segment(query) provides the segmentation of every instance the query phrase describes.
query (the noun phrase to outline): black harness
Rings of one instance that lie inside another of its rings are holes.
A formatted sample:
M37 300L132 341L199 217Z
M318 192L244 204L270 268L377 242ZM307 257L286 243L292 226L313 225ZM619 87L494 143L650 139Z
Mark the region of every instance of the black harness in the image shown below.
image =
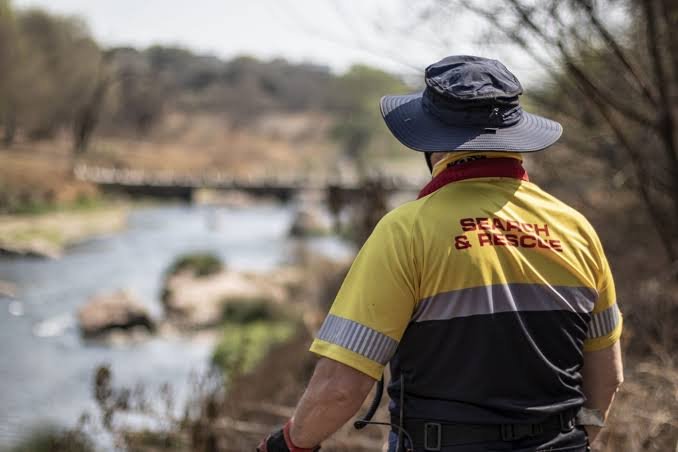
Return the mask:
M398 435L396 451L400 452L403 445L403 436L408 439L408 444L416 449L422 448L426 451L441 451L443 446L450 446L477 441L513 441L549 433L568 432L575 428L577 411L571 410L549 417L541 423L531 424L448 424L423 420L407 420L404 416L404 376L400 380L400 410L398 422L382 422L372 421L382 399L384 387L383 375L376 387L375 395L368 410L363 417L354 422L354 428L360 430L370 425L390 426ZM403 452L413 452L409 447Z
M354 428L360 430L369 425L374 425L389 426L397 432L398 436L397 446L396 450L400 452L403 443L402 441L403 435L407 438L410 444L414 444L412 436L411 436L403 425L404 413L404 378L400 378L400 419L398 423L377 422L371 420L375 414L380 404L383 395L384 385L384 378L382 374L382 379L377 383L375 395L368 410L362 418L354 422ZM404 451L407 452L412 452L409 448Z

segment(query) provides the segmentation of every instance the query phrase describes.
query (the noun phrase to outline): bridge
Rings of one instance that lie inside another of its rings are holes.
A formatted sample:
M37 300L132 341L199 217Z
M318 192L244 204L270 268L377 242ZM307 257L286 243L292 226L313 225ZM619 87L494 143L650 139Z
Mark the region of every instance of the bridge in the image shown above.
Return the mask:
M154 171L124 168L113 168L80 164L74 168L74 174L77 179L99 185L106 190L125 193L134 196L140 196L181 199L189 201L193 199L194 192L199 189L228 190L239 190L258 196L274 197L284 201L290 200L301 192L318 191L331 192L335 195L350 199L360 195L365 188L365 183L359 181L357 177L341 174L329 177L315 174L298 174L270 173L262 175L249 174L237 176L225 171L220 171L191 174L172 171ZM426 182L420 178L385 175L375 172L367 176L367 184L389 193L418 191Z

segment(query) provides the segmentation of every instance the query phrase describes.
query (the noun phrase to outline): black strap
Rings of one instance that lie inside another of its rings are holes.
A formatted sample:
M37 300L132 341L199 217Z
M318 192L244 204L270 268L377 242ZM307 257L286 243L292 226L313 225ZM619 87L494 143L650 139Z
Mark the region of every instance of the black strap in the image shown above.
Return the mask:
M376 412L380 404L382 398L384 387L384 379L383 374L381 378L377 384L375 394L370 406L368 410L363 417L358 420L354 422L354 428L358 430L362 429L370 423Z
M559 415L551 416L541 423L535 424L503 424L499 425L475 424L446 424L423 420L407 420L403 426L411 435L414 446L429 451L441 450L441 446L447 446L469 442L482 441L512 441L544 434L571 431L575 426L576 413L572 410Z
M381 379L378 383L374 398L368 410L363 417L354 422L354 428L360 430L369 425L390 426L393 431L397 432L398 437L397 452L402 452L401 446L403 446L403 436L407 439L409 445L413 444L412 438L409 434L402 426L400 421L403 417L404 397L404 378L401 376L400 383L400 420L389 422L379 422L371 420L378 409L382 397L384 386L384 378L383 374ZM411 449L405 447L404 452L411 452Z

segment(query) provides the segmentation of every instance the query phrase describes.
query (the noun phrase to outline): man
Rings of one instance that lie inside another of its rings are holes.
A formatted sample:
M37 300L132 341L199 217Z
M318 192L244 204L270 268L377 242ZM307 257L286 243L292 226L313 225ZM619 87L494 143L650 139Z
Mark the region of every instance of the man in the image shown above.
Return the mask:
M389 389L392 428L388 451L586 450L603 424L622 378L619 339L623 322L616 303L613 279L598 236L582 215L530 183L522 164L522 153L546 149L560 137L562 129L558 123L523 111L517 101L523 90L516 77L498 61L468 56L450 56L426 68L426 90L416 95L383 97L381 104L382 117L395 137L408 147L423 152L433 177L417 199L392 211L381 220L355 260L320 331L310 350L322 357L291 421L259 445L259 451L313 451L356 413L388 362L391 370Z

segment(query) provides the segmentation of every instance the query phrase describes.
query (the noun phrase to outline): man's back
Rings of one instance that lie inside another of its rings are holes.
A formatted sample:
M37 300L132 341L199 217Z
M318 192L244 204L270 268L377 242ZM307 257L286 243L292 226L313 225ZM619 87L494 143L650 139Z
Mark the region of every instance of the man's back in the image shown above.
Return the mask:
M416 418L432 418L448 422L495 424L515 422L542 422L547 416L583 405L580 370L583 360L583 343L588 348L604 347L615 341L621 329L608 267L595 232L581 215L531 183L515 179L490 177L456 181L415 202L393 212L385 221L410 224L410 238L418 289L412 317L391 364L393 379L390 388L392 400L399 400L401 370L405 371L405 416ZM593 316L600 327L589 332L588 326ZM394 230L406 232L407 226Z

